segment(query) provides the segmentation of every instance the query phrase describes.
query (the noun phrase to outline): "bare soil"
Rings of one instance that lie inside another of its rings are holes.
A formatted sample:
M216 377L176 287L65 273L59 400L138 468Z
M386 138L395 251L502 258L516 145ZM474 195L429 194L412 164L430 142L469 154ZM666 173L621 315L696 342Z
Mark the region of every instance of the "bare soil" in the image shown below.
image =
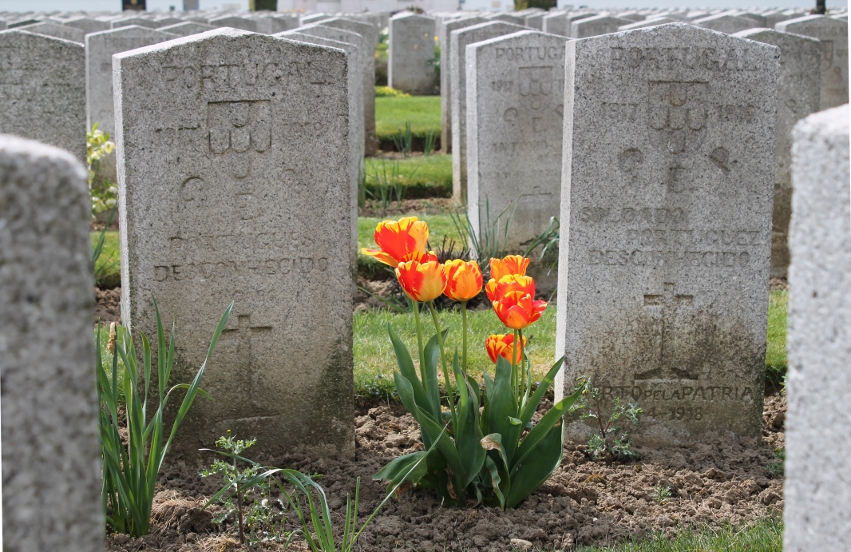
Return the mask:
M562 464L544 485L513 510L504 511L494 508L455 509L443 507L432 491L408 491L387 504L362 535L355 549L375 551L408 550L462 550L473 552L537 546L545 550L568 550L579 544L612 543L631 537L642 538L654 530L669 535L687 528L741 526L783 511L783 479L773 477L766 467L773 459L773 450L784 447L785 397L777 395L766 398L762 441L758 442L700 442L689 448L639 449L641 460L632 462L590 461L581 443L567 443ZM319 474L338 526L342 526L346 496L354 492L356 477L361 477L361 520L365 519L384 497L385 487L370 477L392 459L422 447L415 421L399 405L363 407L356 417L356 458L352 460L329 457L312 459L297 454L282 459L278 465ZM107 550L116 552L144 550L181 551L250 550L238 544L235 525L214 526L211 511L200 512L205 500L218 490L217 482L197 477L197 472L182 465L167 465L158 484L150 535L137 539L114 534L108 536ZM656 490L670 488L670 499L659 498ZM306 550L301 535L291 550ZM283 545L263 545L260 550L283 550Z
M121 322L120 308L121 287L110 289L103 289L95 288L96 299L95 320L108 324L111 322Z

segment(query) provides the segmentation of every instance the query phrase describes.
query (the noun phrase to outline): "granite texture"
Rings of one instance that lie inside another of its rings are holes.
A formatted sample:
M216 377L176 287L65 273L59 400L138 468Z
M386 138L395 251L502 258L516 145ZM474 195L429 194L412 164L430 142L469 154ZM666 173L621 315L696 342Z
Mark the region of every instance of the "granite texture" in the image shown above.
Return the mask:
M615 397L638 402L644 411L641 429L634 434L636 443L690 443L703 438L757 438L761 435L774 173L775 130L780 49L682 23L677 23L574 41L567 43L556 354L566 360L555 384L557 400L573 390L577 378L590 377L608 405ZM576 438L584 437L585 425L575 421L567 431Z
M82 44L15 29L0 32L0 81L3 85L0 89L0 132L40 141L63 149L72 153L83 163L86 159L86 141L85 52Z
M435 89L435 71L431 61L435 56L435 22L432 18L418 15L411 12L404 12L391 18L389 28L388 83L390 87L414 95L432 95Z
M569 13L565 12L553 13L548 14L543 18L541 30L545 33L568 37L570 33L570 18Z
M677 18L667 17L648 19L620 26L617 30L621 31L627 31L649 27L678 22Z
M467 45L467 161L468 165L467 212L474 229L480 227L489 207L492 217L513 205L513 216L506 247L508 251L523 251L528 243L546 229L552 217L558 217L561 180L563 122L565 38L534 31L523 31Z
M821 76L819 66L821 47L818 40L808 37L761 28L745 30L734 35L739 37L774 45L781 49L778 109L776 132L775 175L775 188L773 218L771 270L770 275L774 278L786 278L789 264L788 234L791 211L792 183L791 170L792 129L799 120L819 110Z
M848 34L847 22L820 15L812 15L799 18L787 20L777 24L774 28L779 31L803 35L819 39L822 47L821 67L821 89L819 111L849 103L848 85L849 81Z
M466 78L467 74L466 55L466 45L528 29L526 27L500 21L493 21L456 30L450 33L450 78L452 82L451 96L453 187L453 198L465 204L467 193L466 116Z
M787 381L786 449L784 507L784 550L788 552L839 552L847 550L851 535L851 495L849 489L851 466L851 442L848 438L851 416L847 404L851 389L851 373L847 367L851 351L851 233L849 205L849 110L848 105L812 115L797 124L794 130L793 165L794 190L790 242L792 261L789 278L791 286L788 325L789 371Z
M441 72L440 79L441 111L441 151L446 154L451 153L452 141L451 79L450 62L451 43L450 38L452 31L486 22L483 17L474 16L451 20L443 22L438 25L439 35Z
M364 115L365 137L365 153L369 156L376 155L378 148L375 126L375 56L363 55L364 69L363 83L364 87ZM351 32L362 36L365 41L362 51L367 52L373 52L378 43L379 29L373 24L362 21L339 17L335 17L327 19L323 19L321 25Z
M354 454L352 343L351 191L349 177L347 55L341 50L225 28L115 55L114 60L119 191L122 298L122 320L134 331L152 335L155 327L151 297L155 296L163 313L174 313L179 333L173 382L189 381L203 361L216 322L232 299L235 306L201 384L215 401L197 400L178 433L171 458L200 461L198 448L209 447L229 429L237 436L257 438L256 459L267 463L287 453Z
M65 21L64 25L67 26L77 28L83 30L85 34L107 30L111 28L109 23L107 22L85 17L80 17L71 19Z
M153 20L141 17L127 17L129 18L120 19L111 21L111 28L116 29L125 26L132 26L132 25L145 27L153 29L159 28L161 25Z
M89 234L90 207L85 168L72 155L57 148L7 135L0 135L0 348L0 401L2 412L3 549L7 551L42 551L99 552L103 546L104 519L101 502L101 474L92 326L94 301Z
M358 46L350 43L338 41L296 31L290 31L274 35L287 39L339 49L345 51L348 57L348 75L349 135L349 176L351 191L351 211L352 253L355 265L357 261L358 245L357 223L360 175L363 168L364 150L364 141L360 138L364 135L363 114L363 92L361 64ZM322 26L314 28L314 32L321 33L326 30L337 33L345 31Z
M212 18L208 20L208 24L215 27L225 27L245 30L253 32L259 32L258 25L258 21L250 18L231 15L223 15L221 16Z
M594 16L572 21L570 29L570 37L575 38L584 38L616 32L620 26L626 25L632 23L630 20L606 15L598 15Z
M195 34L203 33L216 28L215 26L195 22L188 21L159 28L158 31L169 33L181 37L189 36Z
M719 14L691 21L693 25L700 26L709 29L728 34L733 34L747 29L763 27L760 23L748 17L725 14Z
M84 43L85 31L81 29L49 22L41 22L33 24L18 27L19 30L52 37L79 43Z

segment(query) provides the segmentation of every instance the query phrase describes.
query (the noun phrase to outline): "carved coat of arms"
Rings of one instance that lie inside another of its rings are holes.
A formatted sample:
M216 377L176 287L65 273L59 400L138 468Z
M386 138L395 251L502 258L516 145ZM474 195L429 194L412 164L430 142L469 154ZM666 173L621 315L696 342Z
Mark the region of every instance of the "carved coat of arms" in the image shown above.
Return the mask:
M262 153L269 149L271 142L271 113L269 101L240 101L238 102L214 102L208 104L208 117L210 154L224 158L232 176L241 179L250 175L252 152Z
M546 110L552 103L554 87L553 70L552 66L544 67L523 67L519 68L520 76L519 91L523 107L535 112Z
M651 142L660 150L676 155L692 153L700 146L706 133L707 113L706 101L708 92L708 84L701 82L650 82L648 94L648 122Z

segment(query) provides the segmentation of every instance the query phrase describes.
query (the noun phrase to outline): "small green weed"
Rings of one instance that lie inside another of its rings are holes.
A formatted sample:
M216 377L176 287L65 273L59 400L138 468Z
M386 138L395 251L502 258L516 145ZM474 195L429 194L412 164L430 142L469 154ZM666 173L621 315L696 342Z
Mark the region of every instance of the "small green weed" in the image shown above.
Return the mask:
M784 477L785 469L784 467L785 463L785 449L779 448L773 452L774 460L765 466L771 477L776 478Z
M579 399L570 412L578 412L580 419L597 419L598 430L588 434L587 451L595 461L603 452L608 452L617 459L634 459L639 457L638 453L632 449L632 445L627 428L622 422L627 422L635 428L640 427L640 417L643 413L637 402L633 403L622 402L620 397L613 397L610 414L606 415L604 411L606 407L602 398L600 389L593 386L590 378L579 381L579 386L583 391Z
M654 499L656 503L661 505L668 501L671 497L671 491L670 487L655 486L653 487L654 495Z

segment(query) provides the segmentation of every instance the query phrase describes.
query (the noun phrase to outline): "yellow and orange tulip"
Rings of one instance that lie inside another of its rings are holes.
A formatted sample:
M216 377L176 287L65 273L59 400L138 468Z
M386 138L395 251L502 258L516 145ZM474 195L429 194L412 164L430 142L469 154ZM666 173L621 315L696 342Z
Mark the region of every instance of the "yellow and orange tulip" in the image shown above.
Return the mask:
M498 295L492 304L495 312L498 317L506 327L517 330L523 329L539 319L546 308L548 302L541 300L534 300L532 295L519 291L509 291L503 295Z
M423 221L419 221L417 217L406 217L398 221L386 220L378 223L374 236L376 244L381 248L377 250L365 248L360 251L365 255L372 256L381 262L395 268L398 264L412 260L420 260L425 253L429 234L428 225Z
M533 297L535 296L535 283L533 277L513 274L509 274L504 276L498 281L492 278L488 283L486 287L486 295L491 302L495 301L498 297L510 291L522 291L529 294Z
M498 356L501 356L511 363L522 360L526 344L526 339L524 336L520 341L520 347L515 360L514 355L514 334L505 334L503 335L491 335L487 338L485 343L488 354L492 362L496 364Z
M428 302L440 296L447 287L447 277L442 265L436 259L423 262L414 260L398 263L395 272L401 286L408 297L417 302Z
M478 295L482 288L483 278L480 267L476 261L466 261L459 259L453 259L448 261L443 265L447 278L447 285L445 291L446 296L453 300L462 302L467 301Z
M501 278L507 275L517 275L524 276L531 260L519 255L510 255L502 259L490 258L490 278L499 282Z

